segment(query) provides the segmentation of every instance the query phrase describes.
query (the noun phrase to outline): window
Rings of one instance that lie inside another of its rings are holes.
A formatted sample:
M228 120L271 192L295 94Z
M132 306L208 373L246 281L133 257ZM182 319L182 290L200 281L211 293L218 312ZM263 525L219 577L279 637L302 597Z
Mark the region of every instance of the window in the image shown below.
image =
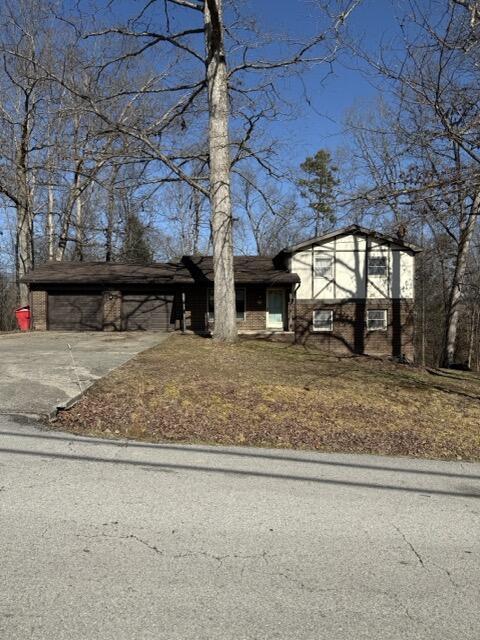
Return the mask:
M235 289L236 301L236 317L237 321L241 321L245 320L245 289ZM209 288L207 295L207 314L209 323L214 321L214 290Z
M313 331L333 331L333 310L323 310L313 310Z
M245 320L245 289L236 289L235 293L236 295L236 317L237 321L241 321Z
M369 331L374 330L385 330L387 327L387 310L367 310L367 328Z
M368 261L368 276L385 276L387 273L387 260L386 256L369 256Z
M214 321L214 293L213 289L209 289L207 295L207 313L209 323Z
M316 278L325 278L332 279L333 256L329 254L325 253L316 253L314 257L314 274Z

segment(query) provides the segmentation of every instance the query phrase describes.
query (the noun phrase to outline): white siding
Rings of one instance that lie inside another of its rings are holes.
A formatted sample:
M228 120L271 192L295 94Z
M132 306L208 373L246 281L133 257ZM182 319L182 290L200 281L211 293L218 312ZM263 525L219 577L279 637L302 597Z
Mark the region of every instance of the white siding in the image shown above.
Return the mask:
M297 274L300 278L300 285L297 291L297 298L308 299L312 298L312 259L311 250L297 252L291 256L291 272Z
M369 276L367 291L365 285L367 277L366 260L366 237L350 234L298 252L291 256L291 271L298 274L301 280L297 293L297 299L337 300L355 298L414 298L414 254L395 245L390 245L372 240L370 250L371 256L385 256L387 263L387 276ZM314 255L318 252L334 255L334 262L332 278L314 277Z
M335 240L336 250L344 250L353 251L351 250L365 251L366 245L366 240L365 236L349 235L340 237Z
M394 298L413 298L414 296L415 259L414 255L404 251L398 251L392 250L393 276L391 286L391 296ZM398 273L398 277L394 276Z
M349 251L344 244L341 249L337 249L336 254L335 285L335 294L334 299L362 298L365 297L365 251L350 249Z

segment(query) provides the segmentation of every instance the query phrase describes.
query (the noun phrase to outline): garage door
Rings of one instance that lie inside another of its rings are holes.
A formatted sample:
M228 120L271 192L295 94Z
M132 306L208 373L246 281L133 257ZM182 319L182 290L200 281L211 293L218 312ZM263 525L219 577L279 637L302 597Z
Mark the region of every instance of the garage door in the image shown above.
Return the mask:
M96 292L86 293L56 292L48 294L48 327L50 330L73 331L87 331L102 330L103 316L103 297L101 293Z
M170 320L172 311L173 299L173 294L155 293L124 293L122 297L122 326L123 330L167 331L170 327Z

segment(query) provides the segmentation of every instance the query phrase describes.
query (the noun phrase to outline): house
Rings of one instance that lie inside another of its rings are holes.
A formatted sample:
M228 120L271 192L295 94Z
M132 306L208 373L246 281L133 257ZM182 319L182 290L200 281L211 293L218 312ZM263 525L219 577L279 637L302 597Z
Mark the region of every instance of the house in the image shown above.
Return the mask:
M397 238L355 225L351 225L293 246L281 252L290 272L297 273L301 282L295 290L295 330L297 341L312 343L316 342L324 349L339 353L353 353L377 355L388 355L398 358L414 359L414 297L415 255L422 250L417 246Z
M403 240L354 225L288 247L274 257L238 256L234 258L237 322L240 333L272 333L295 337L298 342L318 345L333 352L374 354L413 357L414 261L420 248ZM164 331L183 330L208 334L214 322L213 261L211 257L184 256L179 262L150 264L145 266L117 263L53 262L37 266L24 280L29 284L34 330L151 330Z

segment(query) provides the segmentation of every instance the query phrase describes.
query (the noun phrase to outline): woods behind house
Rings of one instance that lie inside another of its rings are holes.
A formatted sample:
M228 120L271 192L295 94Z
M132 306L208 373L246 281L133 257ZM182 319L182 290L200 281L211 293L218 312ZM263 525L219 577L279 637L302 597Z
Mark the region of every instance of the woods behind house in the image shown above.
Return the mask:
M251 8L217 0L170 0L132 3L116 12L115 3L100 3L96 13L80 1L74 8L45 0L22 0L1 5L0 16L0 196L0 331L13 329L12 308L28 302L28 290L19 280L33 265L52 260L87 260L145 262L175 258L183 254L215 254L215 299L225 307L225 326L216 328L220 339L235 340L232 252L272 255L282 247L350 221L401 236L425 247L417 262L417 361L427 365L458 365L480 369L480 238L477 220L480 203L480 70L480 31L474 2L439 0L404 5L396 42L367 48L355 28L355 14L362 2L310 3L315 16L310 33L268 34ZM319 83L332 64L339 75L347 61L378 86L378 98L343 115L348 141L325 149L321 143L300 162L291 163L286 141L271 124L303 115L310 97L300 90L304 73L318 73ZM290 83L299 88L295 98L283 89Z

